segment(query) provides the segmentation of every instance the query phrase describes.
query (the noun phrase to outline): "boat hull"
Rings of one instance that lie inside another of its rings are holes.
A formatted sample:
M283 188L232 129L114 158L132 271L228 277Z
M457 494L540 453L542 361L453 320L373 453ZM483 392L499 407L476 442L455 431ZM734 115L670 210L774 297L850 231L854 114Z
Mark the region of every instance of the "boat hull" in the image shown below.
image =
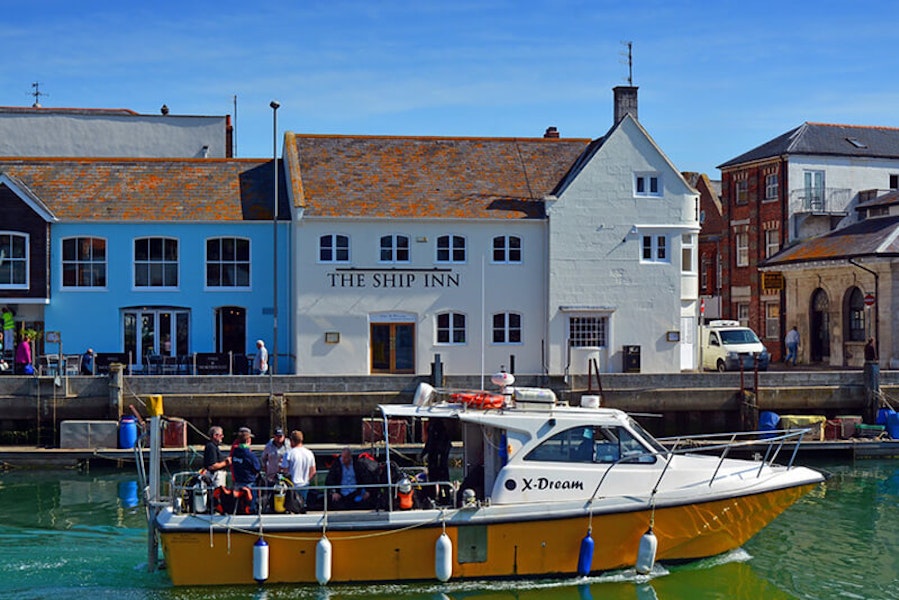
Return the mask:
M489 514L490 507L447 515L446 531L452 543L452 579L554 576L574 575L577 570L581 541L590 526L595 544L591 573L634 566L640 539L651 523L658 540L657 561L681 561L713 556L739 547L793 503L819 484L815 482L735 497L658 508L595 513L591 519L586 511L574 516L514 520L482 518L466 520L468 515ZM358 527L326 530L332 546L331 583L435 580L436 543L444 525L433 517L421 523L379 521L362 518ZM170 578L175 585L253 584L253 547L260 535L255 529L229 526L227 517L216 517L207 529L161 524L159 533ZM265 527L263 535L269 547L269 582L316 583L316 546L322 535L320 526L300 528Z

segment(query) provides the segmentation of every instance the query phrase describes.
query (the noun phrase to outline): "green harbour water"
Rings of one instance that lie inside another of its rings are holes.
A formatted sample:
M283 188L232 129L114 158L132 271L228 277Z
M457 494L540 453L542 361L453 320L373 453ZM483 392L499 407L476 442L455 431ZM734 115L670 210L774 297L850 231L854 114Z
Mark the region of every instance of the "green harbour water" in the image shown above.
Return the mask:
M801 500L737 552L684 565L658 565L649 577L638 577L631 571L612 572L593 577L562 580L481 581L396 585L337 586L330 587L285 585L173 588L164 572L147 573L146 521L142 507L135 505L136 477L129 471L9 471L0 473L0 598L18 600L89 598L93 600L284 599L346 600L353 599L503 600L570 599L574 600L769 599L899 599L899 460L866 460L853 463L810 463L833 474L824 485Z

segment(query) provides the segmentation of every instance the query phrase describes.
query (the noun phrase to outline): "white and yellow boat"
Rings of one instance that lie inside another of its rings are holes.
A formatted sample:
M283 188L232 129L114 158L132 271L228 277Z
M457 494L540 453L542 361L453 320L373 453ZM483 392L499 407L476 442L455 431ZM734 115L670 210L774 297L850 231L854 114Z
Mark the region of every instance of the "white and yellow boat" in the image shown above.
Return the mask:
M501 395L457 394L445 399L423 386L412 404L380 406L386 433L389 420L448 419L462 443L462 465L466 475L483 472L483 485L466 483L442 505L432 502L403 511L395 501L399 486L409 484L392 460L387 439L382 489L387 502L370 510L332 511L325 505L302 514L272 513L229 515L192 511L175 477L169 498L163 498L150 479L149 494L151 538L160 540L171 581L176 585L246 584L254 581L332 583L564 576L630 568L647 573L655 562L685 561L716 555L739 547L799 498L825 480L819 472L792 464L802 432L779 433L763 441L769 449L762 460L742 460L726 457L733 446L758 441L741 434L728 434L725 443L698 451L680 450L681 442L659 443L623 411L599 407L596 397L585 397L578 407L559 402L550 390L506 387ZM788 464L775 463L781 453Z

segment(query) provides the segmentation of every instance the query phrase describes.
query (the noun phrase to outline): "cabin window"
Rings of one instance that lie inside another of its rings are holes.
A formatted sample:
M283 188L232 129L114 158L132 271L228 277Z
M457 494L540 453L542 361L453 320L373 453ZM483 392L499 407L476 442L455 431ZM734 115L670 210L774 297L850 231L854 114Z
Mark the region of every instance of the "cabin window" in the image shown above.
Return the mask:
M650 464L655 462L655 457L627 428L616 426L592 426L588 425L573 428L556 434L528 453L524 460L533 461L577 463L595 463L611 464L619 462Z

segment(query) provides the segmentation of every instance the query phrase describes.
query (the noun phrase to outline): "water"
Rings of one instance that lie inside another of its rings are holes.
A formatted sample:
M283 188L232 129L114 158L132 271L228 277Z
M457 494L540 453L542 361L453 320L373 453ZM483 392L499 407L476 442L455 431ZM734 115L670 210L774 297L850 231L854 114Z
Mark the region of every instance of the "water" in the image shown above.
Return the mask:
M791 599L899 599L899 461L862 461L855 464L816 464L833 472L833 477L819 490L801 500L743 548L728 555L684 565L658 565L649 577L639 577L629 570L586 579L448 583L333 587L297 586L173 588L164 573L146 573L146 530L143 509L135 504L135 478L129 472L19 471L0 473L0 599L29 600L89 597L93 600L294 599L325 600L383 600L396 598L407 600L554 600Z

